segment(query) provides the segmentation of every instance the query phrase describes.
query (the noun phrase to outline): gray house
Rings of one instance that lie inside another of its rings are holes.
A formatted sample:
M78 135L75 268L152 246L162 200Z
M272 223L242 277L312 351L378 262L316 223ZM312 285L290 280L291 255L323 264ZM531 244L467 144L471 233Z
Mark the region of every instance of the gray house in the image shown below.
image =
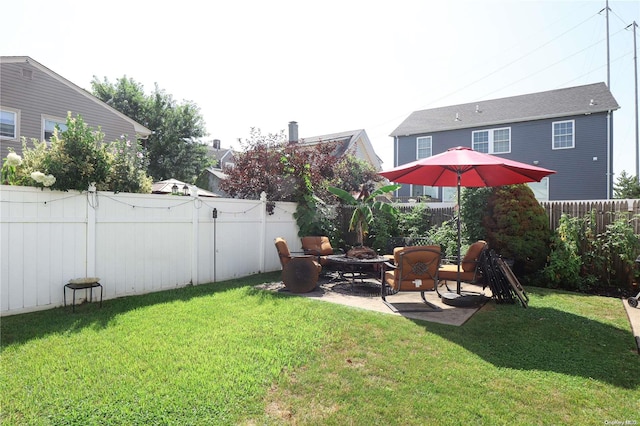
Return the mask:
M81 115L86 124L95 129L100 128L105 135L104 142L111 142L124 135L130 138L147 139L151 131L108 105L81 88L57 74L31 58L24 56L1 56L0 61L0 155L4 158L11 147L17 154L22 152L22 136L30 143L31 139L49 140L56 125L64 130L68 111L74 116Z
M206 189L215 194L222 196L228 196L225 192L221 190L220 186L221 182L228 176L224 173L225 168L230 167L234 167L235 163L235 155L233 150L224 148L221 147L221 141L217 139L214 139L211 146L208 146L208 155L215 161L215 165L206 169L198 178L195 184Z
M511 97L424 110L414 112L389 135L394 137L394 167L442 152L454 146L468 146L475 150L558 171L540 183L531 185L539 200L581 200L610 198L612 185L612 112L620 107L604 82L587 85ZM403 185L397 195L401 197L414 197L427 196L433 199L449 201L455 193L455 188L435 188L416 185Z

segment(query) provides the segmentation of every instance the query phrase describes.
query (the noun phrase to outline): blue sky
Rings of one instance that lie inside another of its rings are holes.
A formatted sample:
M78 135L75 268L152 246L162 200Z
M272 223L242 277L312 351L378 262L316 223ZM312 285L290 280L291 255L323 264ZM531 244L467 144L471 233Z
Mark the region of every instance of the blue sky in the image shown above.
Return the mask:
M393 167L393 139L388 136L412 111L606 81L606 24L603 0L507 1L461 0L437 1L381 1L329 0L318 2L272 0L218 1L183 0L179 2L129 1L33 0L4 4L0 55L28 56L88 91L93 75L113 81L125 75L141 83L149 93L156 83L177 100L191 100L200 107L211 139L221 139L223 147L241 148L236 139L248 137L251 126L270 134L287 129L287 122L297 120L301 137L365 128L386 170ZM625 170L635 175L635 130L633 34L627 25L640 21L640 1L611 1L610 22L611 90L621 107L614 115L614 173Z

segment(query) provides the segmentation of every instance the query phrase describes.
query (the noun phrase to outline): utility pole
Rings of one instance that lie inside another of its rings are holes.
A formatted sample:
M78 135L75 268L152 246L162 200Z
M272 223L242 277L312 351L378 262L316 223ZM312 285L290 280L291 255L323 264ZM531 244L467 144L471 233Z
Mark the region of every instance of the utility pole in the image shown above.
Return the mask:
M632 27L633 32L634 68L635 97L635 150L636 178L640 184L640 160L639 151L640 147L639 134L639 127L638 122L639 118L638 109L638 76L637 59L636 36L636 29L638 26L634 20L633 23L627 26L625 29Z
M605 14L606 18L606 36L607 34L606 41L607 63L607 85L610 91L611 90L610 79L610 42L609 37L610 33L609 26L609 13L610 9L608 3L610 1L606 0Z
M612 126L612 111L608 111L607 116L607 199L611 199L611 195L613 184L613 140L612 135L613 131ZM607 67L607 87L611 92L610 77L610 53L609 30L609 1L606 0L605 8L599 12L605 11L606 21L606 45Z

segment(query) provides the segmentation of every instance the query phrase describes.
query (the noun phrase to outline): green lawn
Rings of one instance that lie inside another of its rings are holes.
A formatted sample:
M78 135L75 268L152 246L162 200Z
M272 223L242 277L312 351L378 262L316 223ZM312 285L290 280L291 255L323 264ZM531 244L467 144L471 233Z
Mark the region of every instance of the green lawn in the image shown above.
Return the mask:
M434 324L297 297L255 290L256 283L278 280L279 272L226 282L105 301L102 310L95 304L80 305L74 314L64 308L1 318L0 404L2 425L47 424L100 425L193 424L402 425L448 424L599 425L615 422L640 422L640 360L621 300L532 288L528 288L530 308L490 303L461 327Z

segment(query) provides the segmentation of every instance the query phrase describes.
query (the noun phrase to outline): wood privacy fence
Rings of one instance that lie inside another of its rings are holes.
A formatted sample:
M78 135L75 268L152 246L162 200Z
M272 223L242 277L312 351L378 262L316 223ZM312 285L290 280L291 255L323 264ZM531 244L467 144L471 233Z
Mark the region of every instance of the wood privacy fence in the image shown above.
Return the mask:
M555 201L541 202L542 207L545 209L549 222L550 229L554 230L558 227L561 216L566 214L572 217L584 217L594 211L596 219L596 230L598 234L606 230L606 226L614 222L616 219L624 217L628 218L635 234L640 234L640 220L637 219L640 214L640 199L622 199L620 200L569 201ZM455 214L454 207L442 207L430 208L431 217L430 221L432 226L440 226L444 221L453 219ZM402 205L398 208L402 212L407 212L414 206L410 205Z
M42 190L32 187L0 186L0 315L7 315L51 308L63 305L63 287L70 279L84 277L99 277L104 287L104 299L138 294L241 277L261 272L279 270L280 264L273 242L275 237L282 236L289 242L291 250L301 250L297 226L293 214L297 204L277 202L271 215L266 212L266 200L245 200L162 195Z
M594 212L596 221L596 232L600 233L606 230L606 226L614 222L616 219L626 217L630 220L630 224L633 228L635 234L640 234L640 224L636 217L640 212L640 200L636 199L624 199L622 200L586 201L554 201L541 203L545 210L549 219L550 229L554 230L558 227L560 218L564 214L574 217L583 217Z

